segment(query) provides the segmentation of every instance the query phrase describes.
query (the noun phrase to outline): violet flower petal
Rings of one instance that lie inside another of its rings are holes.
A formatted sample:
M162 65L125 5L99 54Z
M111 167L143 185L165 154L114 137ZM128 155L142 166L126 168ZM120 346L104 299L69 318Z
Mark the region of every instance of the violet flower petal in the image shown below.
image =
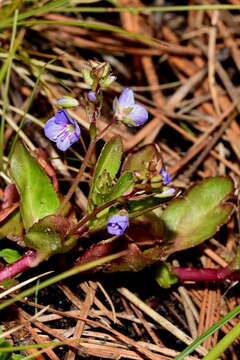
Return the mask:
M135 104L133 107L132 111L126 116L131 119L137 127L138 126L143 125L148 119L148 113L146 109L142 106L138 104Z
M70 137L70 139L71 145L79 140L80 134L81 133L78 134L75 130L75 134L74 132Z
M132 90L127 88L125 88L121 94L118 100L118 102L121 108L124 109L133 107L135 102L134 101L134 94Z
M129 226L129 219L127 215L122 215L116 214L118 215L114 215L108 219L107 226L107 230L109 234L118 236L123 234L128 226Z
M172 177L171 176L165 169L166 168L162 168L160 172L160 175L162 175L162 183L165 187L166 186L172 181Z
M59 136L57 139L56 144L58 149L62 151L65 151L72 145L70 136Z
M65 126L64 124L56 124L55 117L55 116L53 117L47 121L44 127L44 132L46 137L53 141L57 141L56 140L59 135L63 130Z
M63 110L58 111L55 115L55 122L58 124L68 124L69 122L72 123L72 120L66 111L66 110L61 109Z

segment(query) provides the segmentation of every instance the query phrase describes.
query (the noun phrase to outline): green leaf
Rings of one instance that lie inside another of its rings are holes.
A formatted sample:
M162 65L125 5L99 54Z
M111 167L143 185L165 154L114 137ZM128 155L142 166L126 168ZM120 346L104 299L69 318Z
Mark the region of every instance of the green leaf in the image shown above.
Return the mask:
M148 195L148 196L142 195L144 196L134 199L128 200L128 204L127 209L129 214L131 218L140 216L146 213L148 213L152 210L160 206L165 203L165 199L160 198L157 196L152 196ZM114 215L119 212L120 209L118 204L114 205L116 206L112 206L99 213L96 217L89 222L89 229L92 233L100 230L106 227L106 224L109 217ZM162 228L160 223L161 221L158 217L158 228Z
M0 257L1 257L9 264L13 263L18 260L21 256L18 251L9 248L5 248L5 249L0 250Z
M93 211L92 210L96 204L94 200L99 193L98 187L100 179L107 173L110 180L114 180L118 172L120 167L123 150L122 142L120 136L116 136L111 139L108 143L106 143L102 150L98 159L93 177L90 191L89 200L89 211Z
M153 144L148 144L136 152L130 154L126 159L123 166L123 170L124 172L128 171L135 173L144 180L149 170L149 165L151 164L150 169L151 167L151 171L156 170L157 170L158 167L160 172L162 165L162 159L158 148L157 145Z
M174 252L192 247L197 245L208 239L216 233L219 227L225 223L232 212L233 206L231 203L226 203L226 198L230 195L233 190L233 183L231 179L226 177L216 177L204 180L203 182L192 187L186 195L181 199L176 199L171 202L163 213L161 219L164 225L164 239L173 244L169 247L168 256Z
M28 152L21 142L17 142L14 149L10 164L12 176L19 192L21 200L21 204L20 209L26 231L27 230L40 219L51 214L55 213L59 205L59 200L49 178L37 162Z
M155 278L158 284L163 288L170 288L170 287L178 282L178 277L170 272L170 271L167 265L163 263L157 266Z
M141 197L134 199L129 200L128 205L129 205L128 210L131 215L135 217L139 216L159 206L160 206L166 202L166 199L158 195L160 194L155 194L157 195L144 195Z
M46 259L53 254L62 253L71 249L75 244L76 237L73 236L65 242L66 237L69 230L70 230L71 224L67 218L57 215L49 215L33 225L26 234L25 238L25 242L26 246L37 251L39 255L40 260Z
M127 172L129 173L124 173L119 179L116 184L112 187L108 194L104 197L104 201L103 204L115 199L116 199L121 196L125 193L127 192L131 192L133 188L134 184L133 177L132 173L131 173Z
M19 210L15 210L13 213L8 216L5 220L1 222L0 229L0 239L8 238L9 239L15 241L22 240L23 238L24 229L23 224Z
M149 266L159 261L163 255L164 251L162 246L156 246L143 251L136 245L136 244L132 243L127 246L127 254L120 258L101 268L100 271L109 272L119 272L140 271ZM109 242L105 244L109 246Z
M6 352L6 353L0 351L0 360L8 360L10 358L11 354L11 353ZM1 348L10 347L10 345L4 338L0 338L0 346ZM1 328L0 329L0 335L3 332Z

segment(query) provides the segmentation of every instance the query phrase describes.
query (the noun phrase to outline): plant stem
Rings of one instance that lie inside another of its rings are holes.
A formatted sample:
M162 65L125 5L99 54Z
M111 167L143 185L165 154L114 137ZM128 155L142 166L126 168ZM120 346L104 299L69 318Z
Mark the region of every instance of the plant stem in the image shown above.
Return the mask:
M103 205L97 208L92 212L91 213L84 216L77 224L72 227L68 235L69 236L77 232L79 236L85 229L85 224L99 213L105 209L115 204L120 200L118 199L114 199Z
M233 342L236 338L240 336L240 322L232 328L214 347L203 359L204 360L214 360L218 359L221 355Z
M222 282L228 279L232 281L236 280L240 280L240 271L233 271L230 267L215 269L197 269L185 268L177 267L172 269L174 273L178 276L180 281L193 281L197 282L202 281L209 281Z
M91 140L89 147L86 154L79 171L68 192L65 196L61 204L56 213L56 215L61 215L67 203L70 199L75 191L78 185L87 166L91 156L96 144L107 132L111 127L115 124L116 120L114 117L113 120L98 134L95 138Z
M35 251L29 250L24 256L12 264L9 265L4 268L5 269L0 270L0 281L2 281L11 278L25 270L29 269L34 262L36 258L37 254Z
M66 205L72 196L76 189L78 185L87 166L93 151L96 143L96 140L92 140L90 144L84 159L81 165L79 172L76 177L71 186L68 192L65 196L61 204L56 213L56 215L60 215L63 212Z

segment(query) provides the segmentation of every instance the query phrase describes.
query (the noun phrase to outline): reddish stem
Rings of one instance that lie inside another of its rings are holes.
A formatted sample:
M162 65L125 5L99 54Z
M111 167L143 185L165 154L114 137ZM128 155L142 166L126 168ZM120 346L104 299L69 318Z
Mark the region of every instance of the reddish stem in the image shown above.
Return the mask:
M4 269L0 270L0 281L2 281L11 278L25 270L29 269L34 262L36 258L37 254L35 251L30 250L28 251L27 251L25 255L14 263L7 266Z
M174 273L178 276L180 281L193 281L197 282L202 281L207 281L224 282L225 280L229 280L233 281L236 280L240 280L240 271L234 271L229 268L230 267L215 269L198 269L184 268L178 267L172 269Z
M180 281L189 281L200 282L198 281L224 282L225 280L229 280L233 281L240 280L240 270L233 270L229 267L222 268L216 269L196 269L176 267L171 270L178 276ZM0 282L7 279L11 278L20 273L32 267L35 263L37 255L36 251L29 250L22 258L18 260L14 263L9 265L0 271Z

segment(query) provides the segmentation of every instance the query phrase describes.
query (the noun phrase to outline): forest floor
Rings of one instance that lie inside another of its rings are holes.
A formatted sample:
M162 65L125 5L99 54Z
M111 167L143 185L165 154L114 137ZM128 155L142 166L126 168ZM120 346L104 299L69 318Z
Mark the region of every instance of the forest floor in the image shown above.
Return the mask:
M239 123L240 101L240 10L227 10L149 11L145 9L135 12L128 11L114 12L106 9L115 7L112 1L75 1L76 5L51 6L52 1L41 1L41 6L36 6L36 2L4 1L0 2L0 20L0 60L3 65L9 51L13 25L11 20L17 5L20 10L18 16L21 21L17 28L14 59L12 63L8 93L9 106L4 133L4 152L6 156L23 114L26 120L19 134L31 149L44 148L51 158L55 158L54 166L63 194L71 180L76 174L84 152L74 147L66 156L58 153L52 144L44 137L43 128L44 122L51 117L56 107L56 99L67 93L78 99L89 91L80 74L82 64L92 59L109 62L117 79L104 94L105 103L99 126L101 130L108 122L113 100L126 86L134 90L137 101L146 107L150 115L150 120L138 130L125 127L111 131L104 137L105 142L116 133L122 134L125 154L141 145L155 142L160 148L165 165L174 178L173 185L183 192L194 182L211 176L228 175L239 188L240 164L240 127ZM21 353L39 360L116 359L174 359L193 339L202 334L221 318L240 304L239 283L208 284L181 283L167 289L160 288L154 279L154 266L137 273L95 274L78 275L41 290L5 309L0 320L3 332L18 326L6 339L14 346L55 341L63 341L70 345L41 349L28 348ZM182 266L215 268L227 266L228 255L234 251L239 234L235 219L223 227L214 238L195 248L178 253L169 260ZM236 323L238 319L233 319L205 340L192 355L185 356L186 360L200 360ZM28 271L19 278L19 284L32 277L45 274L49 271L60 272L63 258L56 256L52 260ZM73 113L81 128L84 141L88 141L89 122L83 108L79 107ZM120 6L136 8L157 5L166 6L165 1L119 0ZM223 360L240 359L240 338L222 356ZM86 196L82 193L76 193L73 201L80 213L86 204ZM79 6L105 8L104 12L76 10ZM1 239L1 248L9 247L10 241ZM4 189L6 179L1 172L0 187ZM206 5L205 1L190 1L191 5ZM0 112L4 109L4 94L0 103ZM228 0L229 4L240 5L238 0ZM36 321L31 317L43 309ZM173 9L179 1L172 1ZM2 83L3 66L0 75ZM27 13L37 8L37 12Z

